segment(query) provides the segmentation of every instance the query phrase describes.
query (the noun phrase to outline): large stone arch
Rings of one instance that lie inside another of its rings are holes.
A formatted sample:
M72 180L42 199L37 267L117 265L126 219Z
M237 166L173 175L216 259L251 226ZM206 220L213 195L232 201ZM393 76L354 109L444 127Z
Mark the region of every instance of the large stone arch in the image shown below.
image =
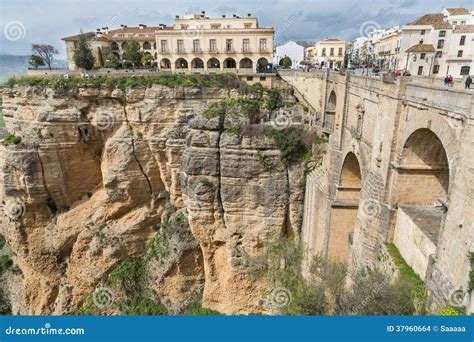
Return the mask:
M348 152L345 156L341 167L336 188L335 200L332 205L331 209L330 218L328 246L328 257L331 259L338 259L342 261L348 261L350 256L350 249L352 244L354 231L356 223L360 198L360 194L362 187L362 172L358 157L352 152Z
M235 59L230 57L229 57L225 59L222 64L224 69L233 69L237 68L237 64Z
M191 62L191 68L194 69L204 69L204 62L201 58L195 57Z
M410 135L404 139L399 152L396 168L396 205L397 209L393 240L405 260L421 278L425 279L430 263L430 256L436 253L440 233L446 217L449 189L450 170L447 152L443 143L435 132L428 128L419 128L412 131Z
M162 69L171 69L171 61L167 58L162 58L160 62L159 68Z
M245 57L240 60L239 65L240 69L253 69L253 61L249 58Z

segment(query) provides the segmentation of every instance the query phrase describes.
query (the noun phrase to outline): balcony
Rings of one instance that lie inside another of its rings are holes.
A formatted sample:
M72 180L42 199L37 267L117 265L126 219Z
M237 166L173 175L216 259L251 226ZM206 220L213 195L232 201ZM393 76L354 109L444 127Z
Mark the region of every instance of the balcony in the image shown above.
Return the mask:
M200 48L193 48L192 53L197 54L202 54L203 52L204 51Z
M214 54L219 53L218 49L216 48L209 48L207 51L207 53Z
M452 60L457 61L472 61L474 57L474 54L462 54L464 55L460 57L459 58L457 54L452 54L454 55L447 55L447 56L446 60L448 61Z
M160 54L169 54L170 52L168 48L161 48L159 51Z
M180 54L187 54L186 50L183 48L179 48L175 50L175 53Z
M259 49L259 53L269 53L269 50L265 47L260 47Z
M233 48L226 48L225 53L230 54L234 54L238 52Z

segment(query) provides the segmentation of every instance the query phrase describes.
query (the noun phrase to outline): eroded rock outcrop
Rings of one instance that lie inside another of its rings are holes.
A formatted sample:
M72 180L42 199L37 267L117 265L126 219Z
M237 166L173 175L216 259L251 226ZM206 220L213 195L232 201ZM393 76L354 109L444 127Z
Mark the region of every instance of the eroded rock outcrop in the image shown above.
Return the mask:
M16 87L3 93L4 113L8 131L22 138L22 143L0 148L1 190L5 214L2 220L2 231L13 253L13 259L23 274L24 295L21 302L13 303L13 314L63 314L76 309L117 264L128 256L143 252L147 241L160 232L159 224L178 210L185 210L195 241L174 244L179 250L165 268L156 271L155 292L176 308L186 292L193 292L205 282L203 305L225 313L240 314L262 312L259 302L264 285L251 281L246 272L247 256L257 253L269 238L282 234L297 235L301 225L304 175L304 169L299 165L288 167L281 162L279 150L270 138L250 132L235 135L227 130L240 118L206 118L200 115L211 103L237 95L237 90L206 88L200 89L154 85L135 89L80 88L64 93L50 88Z

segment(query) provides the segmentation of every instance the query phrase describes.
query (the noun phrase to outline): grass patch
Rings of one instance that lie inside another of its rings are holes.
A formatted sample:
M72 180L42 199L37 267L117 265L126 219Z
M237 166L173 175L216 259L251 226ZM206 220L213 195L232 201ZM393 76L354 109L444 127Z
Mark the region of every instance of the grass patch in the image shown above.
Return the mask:
M0 274L8 270L13 266L13 262L9 255L3 255L1 256L0 257Z
M121 305L120 308L121 313L125 315L137 316L152 315L167 315L168 311L166 307L161 303L149 298L134 298Z
M93 78L86 78L74 77L70 78L58 77L47 78L30 76L18 78L12 77L7 82L7 86L11 88L15 86L28 86L46 88L51 88L64 91L80 87L104 87L125 89L129 87L150 87L155 84L173 87L185 87L208 88L215 87L228 89L241 88L245 86L234 74L219 74L203 75L205 74L189 75L176 74L153 76L136 76L118 77L108 76Z
M217 311L205 308L202 307L202 293L196 297L195 301L188 306L184 311L184 315L189 316L206 316L213 315L211 316L223 315L223 314Z
M20 143L21 143L21 137L16 136L13 134L8 134L4 137L3 141L3 145L6 146L8 146L13 144L16 145Z
M308 160L311 156L311 148L303 142L304 136L303 132L299 129L295 127L289 127L282 130L272 129L269 131L268 136L274 140L281 152L281 161L287 166L293 164L302 160Z

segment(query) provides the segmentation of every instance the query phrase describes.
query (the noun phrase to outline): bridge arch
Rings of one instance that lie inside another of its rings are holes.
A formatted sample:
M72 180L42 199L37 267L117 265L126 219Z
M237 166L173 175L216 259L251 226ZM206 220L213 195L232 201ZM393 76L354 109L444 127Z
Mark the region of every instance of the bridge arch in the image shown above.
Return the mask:
M335 118L336 114L337 98L336 94L334 90L332 90L329 95L325 110L325 113L323 125L324 128L330 131L334 131Z
M348 152L343 161L340 171L338 181L336 188L336 196L331 208L331 212L328 247L328 257L332 259L338 259L341 261L349 261L350 249L352 244L354 231L356 223L362 185L362 174L359 160L353 152Z

